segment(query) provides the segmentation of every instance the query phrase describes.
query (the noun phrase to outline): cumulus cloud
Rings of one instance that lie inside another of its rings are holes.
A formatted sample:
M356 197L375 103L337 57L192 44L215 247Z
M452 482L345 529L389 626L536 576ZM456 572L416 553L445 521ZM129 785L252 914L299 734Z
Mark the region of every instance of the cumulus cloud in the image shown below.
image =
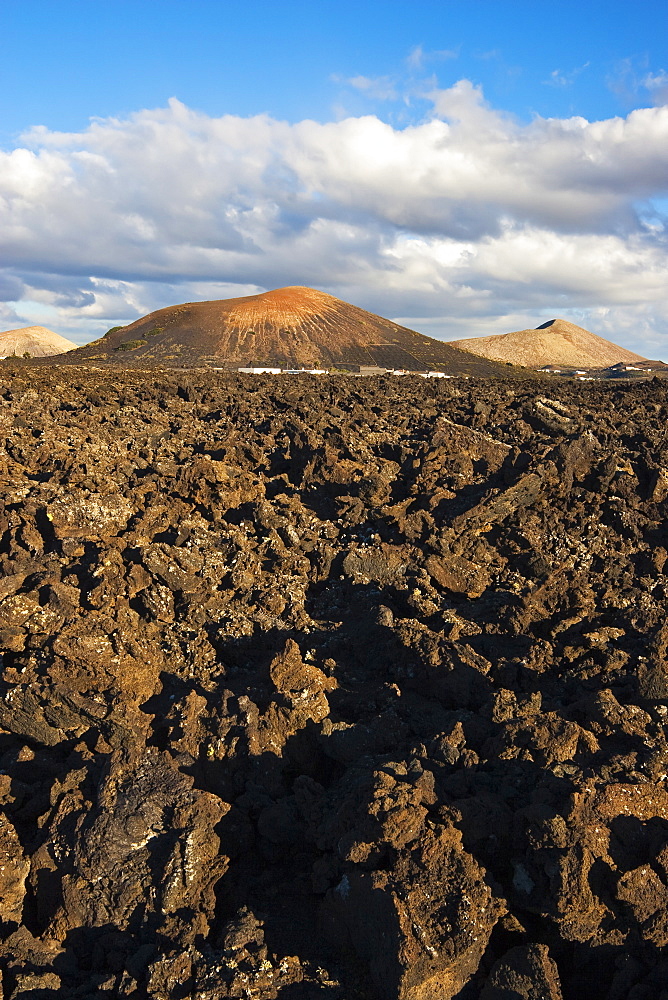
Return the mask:
M637 108L626 117L591 123L583 118L537 119L527 124L489 106L479 88L464 79L451 88L429 90L430 114L420 123L399 129L371 114L330 123L277 121L268 116L211 118L172 99L166 108L140 111L124 119L95 120L81 133L60 133L37 127L22 137L22 147L0 153L0 259L9 264L0 274L0 299L27 323L51 316L54 328L83 342L110 326L172 302L246 294L286 284L311 284L386 315L411 318L418 330L452 337L491 332L497 323L524 318L523 326L569 310L614 321L615 310L643 310L643 324L619 324L629 347L661 339L667 249L664 225L647 217L647 206L665 193L668 174L668 107Z

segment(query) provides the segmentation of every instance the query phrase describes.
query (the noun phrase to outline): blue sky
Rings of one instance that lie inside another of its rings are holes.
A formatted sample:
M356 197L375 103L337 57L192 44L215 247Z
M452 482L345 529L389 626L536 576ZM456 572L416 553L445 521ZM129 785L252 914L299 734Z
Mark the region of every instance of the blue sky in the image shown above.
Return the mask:
M653 101L642 80L668 66L668 5L665 0L645 0L638 4L623 2L519 0L458 0L441 2L393 0L323 0L275 2L228 0L2 0L0 7L0 82L3 94L2 127L4 145L32 124L65 131L83 129L91 116L124 116L137 109L163 106L171 96L210 115L266 113L293 122L310 117L323 122L342 112L365 113L375 103L344 83L359 76L392 80L397 88L434 73L443 88L463 77L483 86L487 100L522 117L582 115L590 119L609 117ZM410 114L398 100L386 109L398 116ZM414 58L420 49L425 54L420 64ZM416 101L414 117L424 111Z
M78 0L0 0L0 317L0 328L40 321L81 343L113 324L174 301L248 293L278 284L311 284L445 339L535 325L557 313L652 356L667 356L665 276L668 181L668 2L537 2L494 0L274 3L198 0Z

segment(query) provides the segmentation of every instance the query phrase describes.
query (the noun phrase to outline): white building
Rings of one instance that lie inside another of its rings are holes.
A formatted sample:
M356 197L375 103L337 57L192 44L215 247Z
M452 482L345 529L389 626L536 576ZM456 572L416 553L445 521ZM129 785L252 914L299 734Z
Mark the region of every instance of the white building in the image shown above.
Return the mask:
M241 373L250 374L280 374L283 369L270 367L241 367L236 370Z

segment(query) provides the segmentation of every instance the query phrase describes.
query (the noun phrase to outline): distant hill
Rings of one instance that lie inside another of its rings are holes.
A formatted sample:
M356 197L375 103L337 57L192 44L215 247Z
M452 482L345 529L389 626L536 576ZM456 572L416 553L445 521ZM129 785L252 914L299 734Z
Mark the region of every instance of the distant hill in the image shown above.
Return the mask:
M367 365L416 371L433 369L459 374L508 376L510 369L404 327L317 290L296 285L246 297L175 305L152 313L123 328L113 328L104 337L75 351L65 363L113 362L138 366L235 368L253 363L287 368Z
M44 357L58 355L76 349L77 345L69 340L42 326L30 326L0 333L0 358L12 356L23 356L26 352L32 357Z
M563 319L553 319L534 329L530 329L498 335L464 339L450 342L451 346L466 350L489 359L535 368L550 364L572 367L601 368L620 362L645 361L642 356L630 351Z

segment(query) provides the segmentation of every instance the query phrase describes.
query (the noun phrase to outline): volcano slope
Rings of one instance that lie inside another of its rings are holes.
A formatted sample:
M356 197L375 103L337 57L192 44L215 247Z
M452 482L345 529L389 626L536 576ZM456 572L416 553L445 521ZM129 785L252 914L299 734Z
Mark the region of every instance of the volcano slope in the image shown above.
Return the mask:
M0 371L2 523L0 738L0 946L4 997L93 997L429 1000L664 998L668 979L668 704L666 390L663 384L608 385L470 380L257 378L207 372L171 374L18 366Z
M106 336L58 360L65 363L121 364L125 366L196 367L240 367L253 363L291 368L365 365L412 371L435 369L455 374L490 376L507 374L499 364L413 331L313 288L294 286L246 297L178 305L158 310L126 327L112 329Z
M570 367L602 368L622 362L630 363L648 360L641 356L563 319L553 319L535 329L529 329L500 335L463 339L451 342L451 346L460 348L490 359L536 368L551 364L559 364Z
M77 345L56 333L42 326L32 326L0 332L0 358L12 356L44 357L58 355L76 348Z

